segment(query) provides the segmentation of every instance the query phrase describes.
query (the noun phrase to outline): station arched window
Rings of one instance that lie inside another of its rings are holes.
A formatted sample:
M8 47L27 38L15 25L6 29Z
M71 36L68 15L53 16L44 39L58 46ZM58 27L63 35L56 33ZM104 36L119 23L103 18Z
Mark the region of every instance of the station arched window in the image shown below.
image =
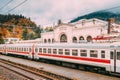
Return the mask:
M52 43L54 43L54 39L52 39Z
M81 36L80 35L79 40L84 40L84 38L85 37Z
M47 41L48 40L44 39L44 43L47 43Z
M60 42L67 42L67 36L64 34L63 33L60 37Z
M76 37L72 37L74 38L72 39L73 43L77 43L77 38Z
M48 39L48 43L51 43L51 41L52 40Z
M92 41L92 37L91 36L87 36L87 41L90 42Z

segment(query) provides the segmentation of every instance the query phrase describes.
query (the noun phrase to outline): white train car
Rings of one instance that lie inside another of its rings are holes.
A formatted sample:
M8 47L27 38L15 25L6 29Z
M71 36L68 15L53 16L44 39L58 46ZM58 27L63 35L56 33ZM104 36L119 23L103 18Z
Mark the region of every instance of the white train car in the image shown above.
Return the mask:
M6 47L6 54L10 55L9 54L18 56L16 55L21 56L27 57L31 59L34 57L33 50L34 52L33 47L34 47L33 44L7 44Z
M106 71L112 73L112 72L115 73L120 73L120 47L119 45L120 43L91 43L77 44L73 43L69 44L63 43L65 44L59 43L61 44L36 44L35 47L35 55L37 59L41 58L45 59L58 61L67 62L78 64L78 68L80 64L81 65L87 65L82 67L87 68L93 68L94 70L96 69L98 71L103 71L101 70Z
M46 60L57 63L57 64L70 66L75 67L79 69L91 70L95 70L99 72L103 72L116 73L120 74L120 42L116 42L112 43L59 43L39 44L32 44L28 43L24 44L1 44L0 47L0 53L6 54L10 54L18 56L24 56L31 59L44 60Z
M5 54L6 54L6 44L0 44L0 53Z

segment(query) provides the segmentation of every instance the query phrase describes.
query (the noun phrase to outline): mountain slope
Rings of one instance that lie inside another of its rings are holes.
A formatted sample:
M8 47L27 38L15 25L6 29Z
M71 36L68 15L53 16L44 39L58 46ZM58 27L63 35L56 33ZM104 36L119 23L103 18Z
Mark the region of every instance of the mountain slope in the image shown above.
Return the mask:
M70 21L70 23L72 23L78 21L82 19L86 19L97 18L103 20L108 20L110 18L115 18L116 22L120 22L120 14L118 13L107 12L99 11L101 12L97 12L91 13L86 15L80 16Z
M40 30L38 26L37 28L37 26L34 22L29 19L31 18L27 18L24 16L20 15L10 14L6 15L0 14L0 37L2 38L13 37L23 39L34 39L40 37ZM27 31L26 34L25 33L24 35L25 31Z

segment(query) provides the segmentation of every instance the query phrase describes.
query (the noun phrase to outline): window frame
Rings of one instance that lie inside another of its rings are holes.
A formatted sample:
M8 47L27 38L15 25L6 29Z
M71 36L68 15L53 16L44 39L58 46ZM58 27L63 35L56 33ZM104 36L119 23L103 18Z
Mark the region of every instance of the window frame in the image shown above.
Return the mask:
M72 56L78 56L78 49L72 49Z
M90 57L97 58L98 58L98 50L90 50Z
M53 54L57 54L57 49L55 47L53 50Z
M81 49L80 52L80 56L85 57L87 57L87 50L85 49Z
M70 55L70 49L65 49L65 55Z
M63 49L58 49L58 54L63 55Z
M101 58L106 58L105 54L105 50L101 50Z

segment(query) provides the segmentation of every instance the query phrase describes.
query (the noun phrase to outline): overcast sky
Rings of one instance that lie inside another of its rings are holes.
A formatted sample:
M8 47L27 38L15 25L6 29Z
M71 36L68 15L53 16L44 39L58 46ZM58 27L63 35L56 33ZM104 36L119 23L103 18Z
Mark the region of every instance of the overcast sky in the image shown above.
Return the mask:
M16 14L22 14L27 17L30 17L32 21L36 22L37 25L47 25L52 24L58 20L59 19L63 19L61 20L66 21L76 17L82 15L96 11L109 8L117 6L120 6L120 0L27 0L25 3L9 12L8 11L13 8L25 0L1 0L0 1L0 13L3 14L9 14L7 13ZM5 4L9 2L10 1L12 1L7 5L5 7ZM4 8L1 8L2 7Z

